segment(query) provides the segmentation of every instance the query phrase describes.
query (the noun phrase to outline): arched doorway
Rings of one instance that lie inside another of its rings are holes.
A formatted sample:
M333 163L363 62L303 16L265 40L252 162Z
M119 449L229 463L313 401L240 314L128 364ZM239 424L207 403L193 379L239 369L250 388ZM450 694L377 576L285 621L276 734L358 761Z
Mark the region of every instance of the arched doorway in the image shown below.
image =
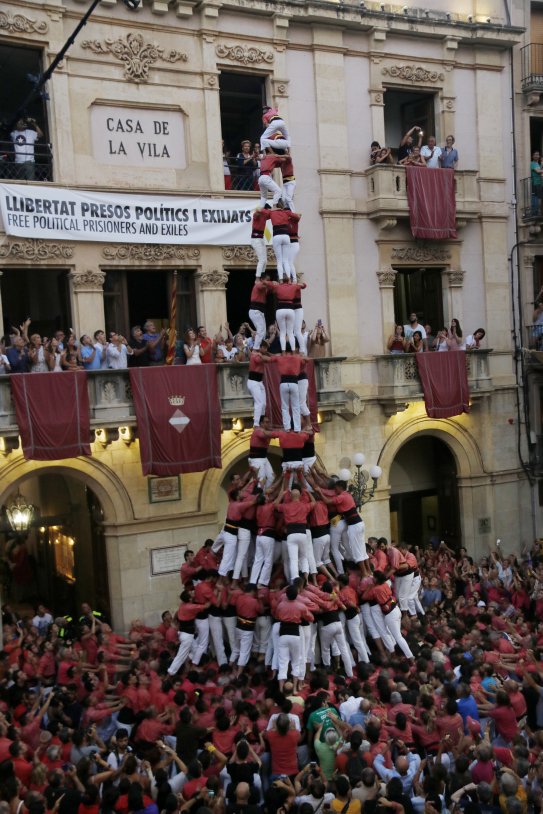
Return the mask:
M110 618L110 598L104 527L104 513L99 499L93 490L80 478L75 478L64 472L50 471L24 478L15 488L4 493L3 502L5 507L18 491L38 510L25 538L33 577L31 583L23 585L10 578L9 571L4 574L3 599L26 607L40 601L57 614L78 615L81 602L86 601ZM17 540L5 516L1 525L0 543L2 554L9 560Z
M443 540L452 548L458 549L462 544L456 461L448 445L434 435L421 434L405 443L399 450L394 458L389 472L390 492L391 536L395 541L403 540L413 545L427 544L431 540Z

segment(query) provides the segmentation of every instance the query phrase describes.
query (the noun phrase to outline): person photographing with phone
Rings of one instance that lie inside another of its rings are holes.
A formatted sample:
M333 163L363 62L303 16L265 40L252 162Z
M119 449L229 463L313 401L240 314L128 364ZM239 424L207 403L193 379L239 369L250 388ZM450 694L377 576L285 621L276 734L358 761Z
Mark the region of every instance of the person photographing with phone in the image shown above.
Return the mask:
M11 132L10 136L14 147L16 170L16 177L22 180L35 180L35 150L34 145L36 141L44 136L43 132L38 125L35 119L27 117L18 121L15 126L15 130Z
M311 358L323 358L327 355L326 344L330 342L329 336L323 323L322 319L318 319L309 337L309 341L308 356Z

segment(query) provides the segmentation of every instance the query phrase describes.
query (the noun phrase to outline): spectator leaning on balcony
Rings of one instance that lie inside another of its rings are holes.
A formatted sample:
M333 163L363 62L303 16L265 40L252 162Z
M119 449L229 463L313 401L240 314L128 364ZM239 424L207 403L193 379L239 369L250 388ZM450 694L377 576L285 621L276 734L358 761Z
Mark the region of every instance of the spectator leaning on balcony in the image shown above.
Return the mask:
M405 336L404 327L400 324L396 324L394 333L390 335L387 341L387 349L390 354L403 354L405 351Z
M101 354L93 344L92 338L88 335L84 335L80 337L80 345L78 350L80 362L85 370L95 370L101 368Z
M453 135L448 135L445 140L445 147L441 149L441 154L439 158L439 163L442 168L447 168L456 169L459 158L458 151L454 147L455 139Z
M34 119L30 118L18 120L14 131L10 134L13 142L15 155L15 163L17 166L17 177L24 180L33 180L35 177L35 150L34 145L37 140L43 137L43 133Z
M253 185L254 173L258 165L258 158L255 154L252 148L252 142L248 140L241 141L241 152L237 153L236 162L237 165L236 174L233 179L232 188L240 190L253 190Z
M441 148L437 145L435 136L430 136L428 139L428 144L423 146L420 153L425 160L427 168L438 168L440 165L440 160L442 153Z
M466 336L465 344L466 350L476 350L480 349L480 344L486 334L485 329L479 328L473 334Z
M128 355L133 353L133 349L127 345L126 339L115 331L110 332L110 340L107 346L106 355L108 369L126 369L128 365Z
M400 143L397 156L398 163L402 163L403 159L407 158L413 150L413 147L416 146L420 149L422 141L423 132L419 126L413 126L403 137ZM415 146L415 137L417 141Z
M404 166L408 165L413 166L426 166L426 162L425 158L421 154L420 147L416 146L415 145L409 155L402 159L399 163Z
M541 159L539 151L534 151L532 154L532 159L530 164L531 182L531 205L533 214L538 214L541 207L541 202L543 187L542 178L543 170L541 166Z

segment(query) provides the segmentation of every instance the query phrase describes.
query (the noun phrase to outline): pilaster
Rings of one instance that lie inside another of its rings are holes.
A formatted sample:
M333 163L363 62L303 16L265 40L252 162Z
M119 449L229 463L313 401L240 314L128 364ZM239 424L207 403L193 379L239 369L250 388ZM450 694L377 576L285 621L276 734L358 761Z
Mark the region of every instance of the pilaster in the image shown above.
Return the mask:
M105 273L99 270L90 270L82 271L78 270L70 271L68 275L73 326L77 336L87 333L92 336L98 325L105 329L105 318L103 294L103 286L105 279Z
M196 288L198 308L198 319L199 323L206 326L209 334L213 334L221 324L227 320L226 303L226 286L229 274L220 267L211 265L205 267L195 275L196 279Z

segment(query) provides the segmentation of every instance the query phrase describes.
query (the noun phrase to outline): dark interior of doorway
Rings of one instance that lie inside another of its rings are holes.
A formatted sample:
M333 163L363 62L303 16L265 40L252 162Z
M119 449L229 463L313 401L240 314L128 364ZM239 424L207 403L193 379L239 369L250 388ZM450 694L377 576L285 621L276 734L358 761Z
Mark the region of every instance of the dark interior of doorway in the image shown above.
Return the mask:
M443 540L451 549L458 550L462 544L460 521L460 511L455 460L447 445L433 436L424 436L425 445L424 449L426 469L430 474L431 483L426 484L427 488L416 489L392 494L390 500L391 524L396 542L403 540L414 546L423 546ZM415 473L422 450L418 443L419 439L414 439L402 448L404 460L408 459ZM393 483L391 469L391 486L395 487Z
M400 268L396 276L394 294L395 319L401 324L407 324L410 312L416 312L421 325L430 324L435 335L443 326L443 318L442 269L414 268Z
M18 109L22 101L33 88L33 78L39 76L42 72L42 49L2 44L0 48L0 72L4 79L0 86L0 107L2 119L0 123L1 130L0 139L4 139L10 137L5 127ZM35 97L24 112L24 116L29 116L36 119L45 136L48 141L48 130L45 99L43 94Z
M262 121L262 108L265 103L265 77L250 74L222 71L219 77L219 89L222 137L225 143L225 147L233 157L241 150L241 141L248 138L253 143L258 141L263 130Z
M12 326L18 327L27 317L31 317L30 333L38 333L42 336L51 337L55 331L62 330L67 333L71 325L67 271L60 269L36 268L3 269L2 282L2 301L4 321L3 334L8 335Z
M250 297L255 280L255 273L254 268L240 268L230 270L226 290L227 312L228 320L232 333L236 333L240 325L244 322L249 322L253 328L248 316ZM270 326L275 320L275 306L274 297L271 293L267 298L266 317L266 324ZM270 274L271 279L277 279L276 270L267 268L266 273ZM213 330L217 330L219 326L215 326Z

